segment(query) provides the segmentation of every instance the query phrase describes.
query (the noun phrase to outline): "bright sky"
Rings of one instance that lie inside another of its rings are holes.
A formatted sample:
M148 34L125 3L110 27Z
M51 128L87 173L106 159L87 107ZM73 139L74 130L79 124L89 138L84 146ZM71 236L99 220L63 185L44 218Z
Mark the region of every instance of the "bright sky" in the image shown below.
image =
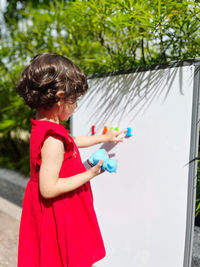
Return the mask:
M5 0L0 0L0 8L1 12L5 10L7 3L7 1Z
M3 12L4 12L6 8L7 2L6 0L0 0L0 21L1 29L1 33L4 34L6 33L5 25L4 23Z

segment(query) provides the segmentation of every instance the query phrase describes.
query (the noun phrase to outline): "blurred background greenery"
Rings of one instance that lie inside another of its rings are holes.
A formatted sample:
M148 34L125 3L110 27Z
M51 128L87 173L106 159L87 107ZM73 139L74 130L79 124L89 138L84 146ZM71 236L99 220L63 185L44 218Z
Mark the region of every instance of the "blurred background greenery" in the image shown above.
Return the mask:
M24 105L23 99L16 95L15 88L20 73L25 65L29 63L30 59L38 53L49 51L56 52L68 57L82 68L87 75L102 72L127 69L145 65L199 57L200 53L200 33L199 29L200 23L200 5L198 1L148 0L144 1L134 0L50 0L12 0L8 1L2 0L0 14L1 23L0 34L0 70L1 74L0 85L0 166L20 171L23 175L28 177L30 173L29 160L29 135L31 126L29 118L35 115L35 111ZM200 172L198 167L196 215L200 212ZM68 123L62 122L68 127Z

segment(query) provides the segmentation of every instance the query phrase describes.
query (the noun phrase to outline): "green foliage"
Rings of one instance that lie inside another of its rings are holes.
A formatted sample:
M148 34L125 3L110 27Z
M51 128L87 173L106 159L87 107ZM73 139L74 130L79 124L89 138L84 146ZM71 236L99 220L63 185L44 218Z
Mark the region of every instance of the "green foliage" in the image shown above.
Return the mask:
M32 1L22 1L24 9L18 10L19 23L11 16L6 13L6 18L9 23L9 27L11 30L11 38L8 42L12 44L10 54L15 56L23 63L27 57L31 57L37 53L47 51L53 51L61 53L69 57L82 67L86 73L102 72L119 69L130 68L144 64L160 63L162 62L195 57L199 55L199 29L199 16L200 6L198 3L187 1L176 1L168 0L164 2L152 0L144 1L123 0L110 1L106 0L76 1L42 1L40 5L36 0L33 5Z
M8 1L7 9L4 14L6 25L6 33L1 32L0 47L0 70L1 74L0 87L0 118L1 122L0 129L2 136L0 142L7 143L14 147L13 141L10 135L10 131L30 131L30 124L29 119L35 112L25 105L22 99L15 93L15 85L23 68L33 56L39 53L50 51L59 53L70 58L84 70L86 74L132 68L138 66L196 57L200 56L200 36L199 32L200 18L200 5L198 1L181 0L176 1L170 0L163 1L159 0L148 0L144 1L134 0L77 0L73 1L61 0L20 0ZM29 170L29 160L27 156L27 147L23 145L24 150L20 150L19 145L15 151L22 160L16 164L11 151L8 156L3 155L4 159L0 157L0 164L5 167L16 168L28 176ZM197 201L200 197L200 182L198 182ZM199 210L199 203L196 208Z

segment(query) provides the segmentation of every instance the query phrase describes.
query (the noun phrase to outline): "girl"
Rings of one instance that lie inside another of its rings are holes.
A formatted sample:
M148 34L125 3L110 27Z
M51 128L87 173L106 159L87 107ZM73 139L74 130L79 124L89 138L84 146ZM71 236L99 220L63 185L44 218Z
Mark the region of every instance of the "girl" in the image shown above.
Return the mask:
M77 98L86 93L88 87L86 78L83 72L67 58L54 53L44 53L35 56L31 62L22 73L16 89L19 95L23 97L28 106L37 110L36 117L30 119L32 126L30 140L30 178L25 190L20 224L18 250L18 267L90 267L106 255L104 244L93 205L93 197L90 184L90 180L100 174L103 160L99 161L97 165L87 170L82 163L78 147L86 147L103 142L119 142L123 140L117 137L120 133L126 133L126 129L119 132L110 129L105 135L80 137L71 137L68 130L59 121L68 120L77 106Z

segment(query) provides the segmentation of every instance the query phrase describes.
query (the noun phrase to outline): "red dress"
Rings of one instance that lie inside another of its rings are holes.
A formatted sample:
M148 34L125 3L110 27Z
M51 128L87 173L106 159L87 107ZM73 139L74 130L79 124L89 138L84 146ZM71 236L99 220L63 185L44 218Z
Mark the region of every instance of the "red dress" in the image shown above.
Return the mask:
M17 267L90 267L96 262L105 257L106 253L102 237L93 204L93 197L89 181L78 188L74 190L50 199L43 198L39 191L39 172L41 161L41 148L45 139L50 135L63 141L65 146L65 151L64 158L59 175L60 178L66 178L87 171L81 160L79 151L73 139L68 133L69 131L61 124L49 121L41 121L30 118L32 125L30 140L30 178L25 190L19 232L18 255L18 263Z

